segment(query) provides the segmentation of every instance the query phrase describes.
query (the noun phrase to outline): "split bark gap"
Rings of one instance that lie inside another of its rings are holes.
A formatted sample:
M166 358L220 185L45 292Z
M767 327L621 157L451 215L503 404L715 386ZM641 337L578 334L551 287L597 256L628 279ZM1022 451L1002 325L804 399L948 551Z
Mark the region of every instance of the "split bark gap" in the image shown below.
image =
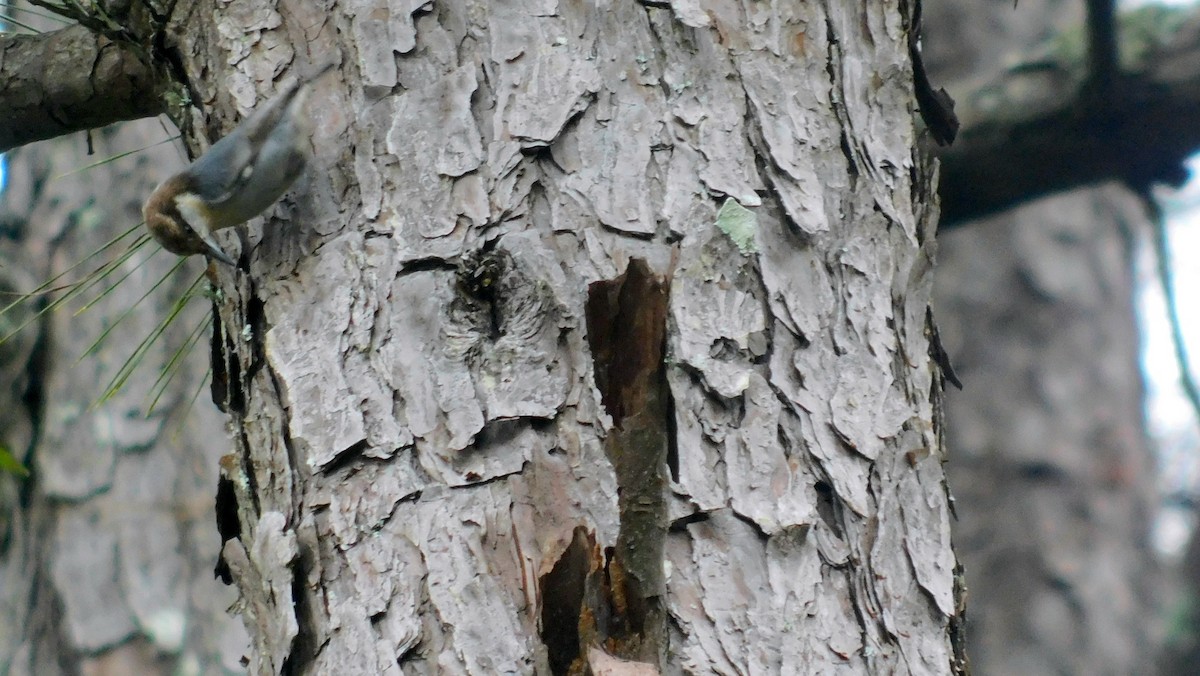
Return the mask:
M670 280L654 273L645 261L634 258L620 277L591 284L586 311L589 345L593 356L595 377L604 408L612 416L614 426L605 440L605 450L615 469L619 490L620 532L607 569L612 613L607 646L617 656L662 665L665 657L666 612L662 601L666 584L663 575L664 543L667 532L666 478L671 409L663 362Z

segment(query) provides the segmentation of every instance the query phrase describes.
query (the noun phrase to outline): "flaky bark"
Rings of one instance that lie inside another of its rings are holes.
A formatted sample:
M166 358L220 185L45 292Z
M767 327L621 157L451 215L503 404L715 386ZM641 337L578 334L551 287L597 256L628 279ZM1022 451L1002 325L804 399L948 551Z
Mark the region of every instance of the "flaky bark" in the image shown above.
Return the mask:
M947 673L956 667L951 624L957 614L936 400L940 386L928 353L927 310L933 251L930 171L915 155L906 24L896 5L674 3L672 9L636 3L344 3L320 10L288 1L278 10L194 11L178 33L188 72L214 75L192 83L220 127L312 62L338 60L345 82L325 80L313 95L317 158L309 177L261 227L249 227L247 271L219 270L216 394L237 428L237 451L224 460L226 557L254 643L254 673L558 673L618 656L671 671Z

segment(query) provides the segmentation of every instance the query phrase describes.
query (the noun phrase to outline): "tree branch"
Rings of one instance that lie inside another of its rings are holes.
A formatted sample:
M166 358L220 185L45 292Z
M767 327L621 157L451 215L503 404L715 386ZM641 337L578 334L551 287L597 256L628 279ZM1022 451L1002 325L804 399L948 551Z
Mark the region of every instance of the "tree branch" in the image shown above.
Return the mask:
M153 116L165 111L161 98L156 95L152 71L126 47L94 34L82 26L76 25L57 31L36 35L0 35L0 121L0 152L28 143L120 121Z
M1112 81L1109 95L1098 99L1085 84L1087 68L1048 60L1010 69L1001 79L962 98L960 109L963 128L955 145L935 151L941 160L942 228L952 227L968 220L990 215L1040 196L1109 180L1121 180L1141 189L1153 183L1179 184L1187 177L1182 162L1200 146L1200 124L1195 116L1200 107L1200 18L1195 17L1178 28L1167 47L1152 47Z
M1106 94L1119 74L1118 43L1115 0L1087 0L1088 62L1089 77L1095 90L1102 94Z

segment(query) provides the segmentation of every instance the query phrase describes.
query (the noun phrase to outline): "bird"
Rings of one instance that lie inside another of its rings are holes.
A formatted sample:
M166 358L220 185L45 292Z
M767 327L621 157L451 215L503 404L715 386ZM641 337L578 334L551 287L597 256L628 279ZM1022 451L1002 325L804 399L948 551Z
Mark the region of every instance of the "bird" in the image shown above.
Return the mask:
M163 181L151 194L143 206L144 221L151 235L164 249L181 256L201 253L234 267L236 262L215 242L214 234L217 230L238 225L260 214L277 201L304 171L310 154L312 125L305 103L313 83L335 67L328 63L309 78L297 79L260 107L183 171Z

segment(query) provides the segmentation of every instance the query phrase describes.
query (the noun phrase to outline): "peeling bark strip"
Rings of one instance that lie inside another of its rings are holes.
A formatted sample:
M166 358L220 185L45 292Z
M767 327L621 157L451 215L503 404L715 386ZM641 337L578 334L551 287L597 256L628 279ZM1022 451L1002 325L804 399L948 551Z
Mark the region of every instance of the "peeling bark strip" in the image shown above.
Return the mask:
M620 527L616 548L608 562L609 602L612 614L608 637L614 654L664 665L666 657L663 560L667 523L665 475L671 412L663 362L670 281L653 273L646 261L632 258L625 272L614 280L594 282L589 288L587 308L588 339L603 405L613 419L614 426L605 440L605 450L616 471L619 493Z
M542 603L540 635L546 647L550 669L555 674L581 673L588 646L598 644L600 640L597 634L597 615L600 587L596 575L603 565L602 556L595 541L583 527L577 527L570 545L562 554L551 570L538 580Z
M629 416L645 412L652 407L652 401L662 394L662 361L669 285L666 280L654 274L643 259L631 259L626 271L614 280L596 282L590 285L587 309L588 338L594 361L597 385L602 395L602 403L618 428L623 427L623 421Z
M953 143L961 123L954 112L954 101L944 88L934 89L923 61L920 45L922 26L922 7L921 0L914 0L908 39L910 56L913 66L915 95L922 118L938 145L943 146Z

